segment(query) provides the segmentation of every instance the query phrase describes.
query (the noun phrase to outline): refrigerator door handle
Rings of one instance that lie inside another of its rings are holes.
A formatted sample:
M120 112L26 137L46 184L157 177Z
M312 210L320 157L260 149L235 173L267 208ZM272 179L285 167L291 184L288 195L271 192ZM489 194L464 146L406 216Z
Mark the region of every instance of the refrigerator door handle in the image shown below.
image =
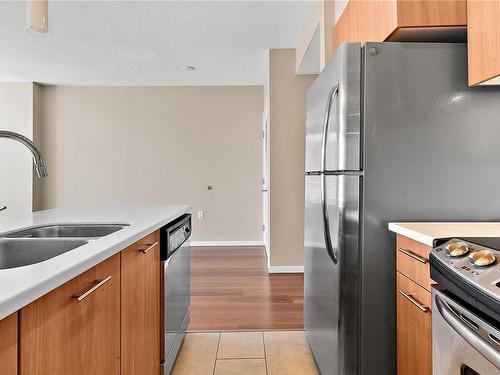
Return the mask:
M327 203L326 175L324 172L326 168L327 146L328 131L330 119L330 114L332 103L338 98L339 84L337 81L330 91L327 102L322 137L321 160L321 170L323 173L321 177L321 198L323 219L324 237L326 249L329 256L333 263L336 265L338 261L337 252L333 249L330 231L329 218Z
M339 84L340 83L336 82L330 91L328 96L325 113L322 136L321 155L321 164L320 166L321 172L325 172L326 170L327 148L328 142L328 135L330 119L330 116L332 104L338 97L339 91Z

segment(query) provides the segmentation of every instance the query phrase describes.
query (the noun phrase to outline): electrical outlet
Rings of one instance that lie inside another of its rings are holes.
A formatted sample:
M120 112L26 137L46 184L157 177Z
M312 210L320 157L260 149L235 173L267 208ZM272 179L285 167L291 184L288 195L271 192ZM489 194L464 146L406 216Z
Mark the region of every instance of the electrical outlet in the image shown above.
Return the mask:
M198 220L199 219L201 220L204 219L204 212L203 210L199 210L197 213Z

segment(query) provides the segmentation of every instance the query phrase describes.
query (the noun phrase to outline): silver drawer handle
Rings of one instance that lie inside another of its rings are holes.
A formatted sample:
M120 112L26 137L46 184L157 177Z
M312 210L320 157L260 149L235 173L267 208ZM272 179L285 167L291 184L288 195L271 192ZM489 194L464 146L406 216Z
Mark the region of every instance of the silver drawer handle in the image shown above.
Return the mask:
M408 300L412 303L423 312L426 313L429 311L429 307L425 306L420 303L414 298L413 298L412 294L406 293L400 290L399 289L399 293Z
M152 244L148 244L144 247L138 250L140 252L144 254L148 253L149 251L157 245L158 245L158 241L157 241Z
M7 208L7 206L2 206L1 208L0 206L0 211L6 210Z
M94 281L94 285L89 289L85 292L80 294L74 294L71 298L77 299L79 303L80 302L106 283L111 280L112 276L110 275L103 279Z
M400 251L406 255L424 264L428 263L429 260L426 258L420 256L409 250L401 248L399 248L399 252Z

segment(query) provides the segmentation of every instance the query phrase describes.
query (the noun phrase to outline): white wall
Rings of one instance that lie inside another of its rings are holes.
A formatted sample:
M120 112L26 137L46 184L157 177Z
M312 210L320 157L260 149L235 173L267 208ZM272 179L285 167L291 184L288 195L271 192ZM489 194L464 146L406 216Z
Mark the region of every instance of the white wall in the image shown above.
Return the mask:
M193 241L262 241L262 145L261 140L263 101L263 90L262 86L246 87L104 87L46 86L40 90L41 120L37 132L50 176L41 181L39 204L40 208L81 205L115 204L184 203L193 205L193 211L205 210L205 220L194 219ZM206 189L210 184L214 190Z
M32 211L33 171L31 154L26 147L16 141L0 138L0 207L7 206L9 214L20 214ZM18 132L31 139L33 135L33 82L13 83L1 83L0 85L0 129Z

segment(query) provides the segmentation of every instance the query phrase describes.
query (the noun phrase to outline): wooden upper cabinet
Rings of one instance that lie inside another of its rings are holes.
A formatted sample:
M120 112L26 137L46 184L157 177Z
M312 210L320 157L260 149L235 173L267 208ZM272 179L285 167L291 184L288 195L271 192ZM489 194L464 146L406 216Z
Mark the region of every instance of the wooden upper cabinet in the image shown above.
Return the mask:
M356 42L360 40L358 29L358 11L359 1L350 1L347 6L334 28L333 38L334 48L335 50L341 43L352 42Z
M488 84L500 84L500 0L476 0L467 2L467 20L468 42L468 61L469 85Z
M18 351L17 337L18 327L18 316L17 312L8 316L0 321L0 374L5 375L17 375Z
M466 0L398 0L399 14L398 27L430 27L465 26L467 21L467 7Z
M71 280L23 308L19 311L19 375L89 375L119 375L120 369L120 254L117 254Z
M379 42L389 40L401 40L407 36L401 36L409 30L421 28L426 29L425 38L429 38L429 28L443 29L456 28L464 29L467 21L467 6L465 0L364 0L350 0L334 29L334 42L335 48L342 43L355 41L362 42ZM410 37L415 39L414 32ZM358 36L354 40L353 35Z
M160 371L160 261L159 232L156 231L121 252L121 375L158 375Z

